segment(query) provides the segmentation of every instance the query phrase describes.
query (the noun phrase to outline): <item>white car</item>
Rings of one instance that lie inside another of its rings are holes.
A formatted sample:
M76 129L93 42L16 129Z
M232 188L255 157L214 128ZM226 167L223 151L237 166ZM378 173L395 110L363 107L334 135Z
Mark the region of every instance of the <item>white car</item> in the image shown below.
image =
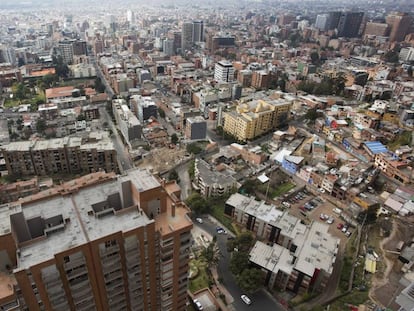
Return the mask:
M201 218L196 218L196 221L201 224L203 223L203 219Z
M195 299L193 301L196 306L198 310L203 310L203 307L199 300Z
M333 224L334 220L334 219L331 215L326 221L327 224Z
M252 302L249 297L245 295L241 295L241 297L242 301L248 305L250 305Z

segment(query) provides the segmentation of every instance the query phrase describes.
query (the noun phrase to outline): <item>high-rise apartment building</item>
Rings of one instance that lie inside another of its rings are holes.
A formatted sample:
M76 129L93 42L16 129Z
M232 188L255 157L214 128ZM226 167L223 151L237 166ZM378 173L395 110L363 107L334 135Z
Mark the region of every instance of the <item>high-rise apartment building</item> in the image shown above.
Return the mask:
M367 22L366 27L365 25L364 35L368 35L381 36L383 37L388 36L390 29L389 25L385 23Z
M406 13L395 12L390 14L386 17L386 22L391 28L389 39L390 42L397 42L404 41L405 37L407 34L411 26L412 18Z
M190 50L192 46L193 40L193 23L191 22L183 22L182 26L181 43L181 47L183 54L186 50Z
M168 38L163 41L163 51L166 55L170 56L174 55L176 50L174 48L174 40Z
M86 41L82 40L77 40L72 42L73 54L74 56L87 55L87 48Z
M72 64L73 60L73 48L72 41L68 40L63 40L65 41L60 41L58 44L59 52L62 57L63 62L66 64Z
M361 24L364 16L364 12L343 12L341 15L337 28L339 37L348 37L346 38L358 37L359 35Z
M87 49L86 42L82 40L63 40L58 43L58 46L59 52L62 57L64 63L67 64L72 64L74 56L85 55L87 55Z
M230 134L241 141L249 140L266 133L274 129L288 119L291 103L292 102L282 99L274 101L255 100L245 103L239 104L234 111L224 112L224 131Z
M16 54L14 49L10 47L4 46L0 46L0 63L3 62L8 63L14 66L17 62Z
M52 189L22 199L15 203L0 206L0 252L0 265L2 280L9 280L9 290L1 292L0 309L14 310L47 311L87 310L176 311L185 310L186 305L192 222L187 215L189 210L179 199L180 191L176 184L160 181L145 170L133 170L122 176L100 172L85 176Z
M222 60L215 64L214 77L215 80L221 82L232 82L234 79L234 75L235 71L233 66L232 63L228 62L229 61Z
M204 41L204 26L203 21L193 21L193 42L200 42Z
M335 12L330 12L328 13L329 17L328 26L327 30L332 30L337 28L339 23L340 17L341 19L342 12L337 11Z
M328 30L329 22L329 14L318 14L315 23L315 28L320 29L318 30L324 31Z

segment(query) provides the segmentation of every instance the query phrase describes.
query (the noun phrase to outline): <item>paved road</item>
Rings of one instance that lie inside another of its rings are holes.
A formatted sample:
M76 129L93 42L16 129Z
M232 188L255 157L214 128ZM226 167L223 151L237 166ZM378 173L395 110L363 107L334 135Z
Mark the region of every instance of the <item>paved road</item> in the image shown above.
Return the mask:
M111 139L117 152L118 164L120 168L121 172L132 168L133 164L127 148L124 145L116 127L108 113L104 107L100 107L100 114L103 120L103 122L107 122L109 127L112 131Z
M249 296L253 302L252 305L248 306L239 298L244 293L237 285L234 278L229 269L230 255L227 251L227 235L217 235L217 244L222 255L217 268L219 276L223 279L223 284L234 298L233 309L239 311L249 310L270 311L281 311L285 310L279 303L264 290L261 290ZM204 217L203 220L204 220L203 224L194 223L194 226L198 226L207 232L211 235L216 235L216 224L212 222L209 218Z
M112 99L112 98L115 93L109 84L100 67L96 60L95 56L90 56L90 60L91 62L94 66L95 67L97 76L101 79L102 82L105 86L105 91L110 99Z

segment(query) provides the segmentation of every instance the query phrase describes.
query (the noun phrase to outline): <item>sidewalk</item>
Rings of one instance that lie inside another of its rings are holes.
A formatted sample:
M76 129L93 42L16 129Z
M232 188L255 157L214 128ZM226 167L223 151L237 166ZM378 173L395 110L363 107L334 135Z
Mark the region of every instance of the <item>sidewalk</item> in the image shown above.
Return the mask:
M221 310L226 311L231 311L235 310L232 304L234 300L232 296L223 285L219 282L219 278L216 267L213 267L211 270L212 275L215 281L215 283L220 293L224 295L227 305L219 298L221 297L216 297L218 302L220 305Z

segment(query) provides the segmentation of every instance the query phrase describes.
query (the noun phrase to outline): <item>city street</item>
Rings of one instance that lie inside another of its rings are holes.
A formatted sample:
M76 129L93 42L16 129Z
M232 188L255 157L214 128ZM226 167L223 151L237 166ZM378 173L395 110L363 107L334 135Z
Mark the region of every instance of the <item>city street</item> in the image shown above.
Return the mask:
M246 294L238 286L229 268L230 254L227 250L227 242L228 234L216 234L216 229L217 223L209 218L203 216L203 224L194 223L194 226L202 229L212 236L217 235L217 244L221 252L222 256L217 267L219 277L223 280L223 284L232 296L234 300L233 305L233 309L238 311L249 310L272 311L281 311L285 310L276 300L275 298L270 295L263 289L255 293L247 296L252 300L252 304L250 306L245 304L240 298L241 294Z
M117 152L118 164L120 168L121 172L132 168L133 166L127 147L125 147L122 140L118 133L118 131L116 127L108 113L104 107L100 107L100 114L103 122L101 123L107 122L108 126L112 132L111 139Z

